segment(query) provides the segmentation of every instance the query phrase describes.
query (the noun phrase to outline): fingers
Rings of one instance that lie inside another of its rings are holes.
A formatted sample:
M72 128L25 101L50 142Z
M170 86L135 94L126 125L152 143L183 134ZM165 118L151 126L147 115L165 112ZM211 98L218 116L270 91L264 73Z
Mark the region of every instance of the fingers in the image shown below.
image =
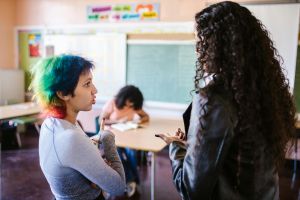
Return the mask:
M179 127L177 131L175 134L179 139L184 140L185 140L185 134Z
M111 162L109 161L105 158L103 158L103 159L107 165L111 166Z
M173 141L169 138L171 137L169 137L164 134L155 134L156 137L159 137L163 140L168 144L169 144Z
M166 139L166 135L162 134L155 134L156 137L159 137L164 140Z
M186 137L184 132L182 132L180 128L179 128L175 134L176 135L172 135L168 133L164 134L155 134L156 137L160 137L163 140L168 144L169 144L173 142L177 142L185 144L187 142L185 141L184 141Z
M94 145L98 145L99 144L99 140L93 138L92 141Z

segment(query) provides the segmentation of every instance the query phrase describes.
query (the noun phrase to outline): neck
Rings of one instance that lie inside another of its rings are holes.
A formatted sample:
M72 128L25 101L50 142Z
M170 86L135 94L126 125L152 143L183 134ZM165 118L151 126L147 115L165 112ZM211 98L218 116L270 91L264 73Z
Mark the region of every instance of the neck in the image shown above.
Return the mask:
M75 124L76 122L77 116L78 114L79 113L67 107L66 110L66 117L63 119L69 121L70 123Z

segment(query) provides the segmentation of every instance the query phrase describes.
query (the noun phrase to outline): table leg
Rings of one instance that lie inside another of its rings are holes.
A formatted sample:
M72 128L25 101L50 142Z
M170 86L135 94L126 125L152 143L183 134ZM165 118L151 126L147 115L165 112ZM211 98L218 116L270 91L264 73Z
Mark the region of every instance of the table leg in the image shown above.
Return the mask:
M152 152L151 161L151 200L154 200L155 198L155 156L156 156L154 152Z
M17 129L16 134L16 138L19 149L20 148L22 147L22 144L20 136L20 133Z

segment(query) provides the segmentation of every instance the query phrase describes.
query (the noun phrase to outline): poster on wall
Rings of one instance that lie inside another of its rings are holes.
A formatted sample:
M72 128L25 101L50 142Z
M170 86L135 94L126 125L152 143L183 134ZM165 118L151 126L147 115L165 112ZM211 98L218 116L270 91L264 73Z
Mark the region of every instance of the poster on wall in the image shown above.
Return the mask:
M87 20L90 22L114 22L137 21L158 21L160 16L159 9L160 8L159 3L132 3L128 4L124 4L104 5L88 5L87 8Z
M39 33L32 33L28 35L29 54L30 57L41 57L41 51L40 53L41 43L41 34Z

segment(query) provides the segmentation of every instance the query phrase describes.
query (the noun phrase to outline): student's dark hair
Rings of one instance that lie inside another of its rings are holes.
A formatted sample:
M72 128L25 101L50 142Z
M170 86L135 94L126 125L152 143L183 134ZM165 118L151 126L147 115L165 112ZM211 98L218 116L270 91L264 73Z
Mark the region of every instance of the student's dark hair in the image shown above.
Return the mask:
M266 150L270 153L276 164L278 164L284 159L287 148L287 142L294 136L295 130L295 107L292 95L289 91L289 86L288 81L282 71L281 60L282 60L269 37L268 32L259 20L255 18L247 8L241 6L237 3L226 1L209 6L195 15L197 38L196 50L198 54L198 60L196 64L195 91L207 94L215 89L217 84L212 84L201 89L198 82L204 77L204 72L213 73L216 81L221 80L226 92L231 96L232 100L236 105L238 117L238 122L235 130L238 137L263 138L270 148Z
M63 118L66 114L66 109L63 101L57 96L56 92L60 91L64 95L74 95L74 91L78 83L80 75L87 72L94 67L91 62L81 57L72 55L61 55L47 58L40 60L37 64L32 67L31 71L33 78L31 86L38 101L45 109L46 114L55 117L59 118Z
M133 108L134 110L138 110L142 108L144 99L142 94L140 90L136 87L132 85L128 85L120 89L115 98L116 107L119 109L122 109L126 104L126 102L127 100L133 103Z

